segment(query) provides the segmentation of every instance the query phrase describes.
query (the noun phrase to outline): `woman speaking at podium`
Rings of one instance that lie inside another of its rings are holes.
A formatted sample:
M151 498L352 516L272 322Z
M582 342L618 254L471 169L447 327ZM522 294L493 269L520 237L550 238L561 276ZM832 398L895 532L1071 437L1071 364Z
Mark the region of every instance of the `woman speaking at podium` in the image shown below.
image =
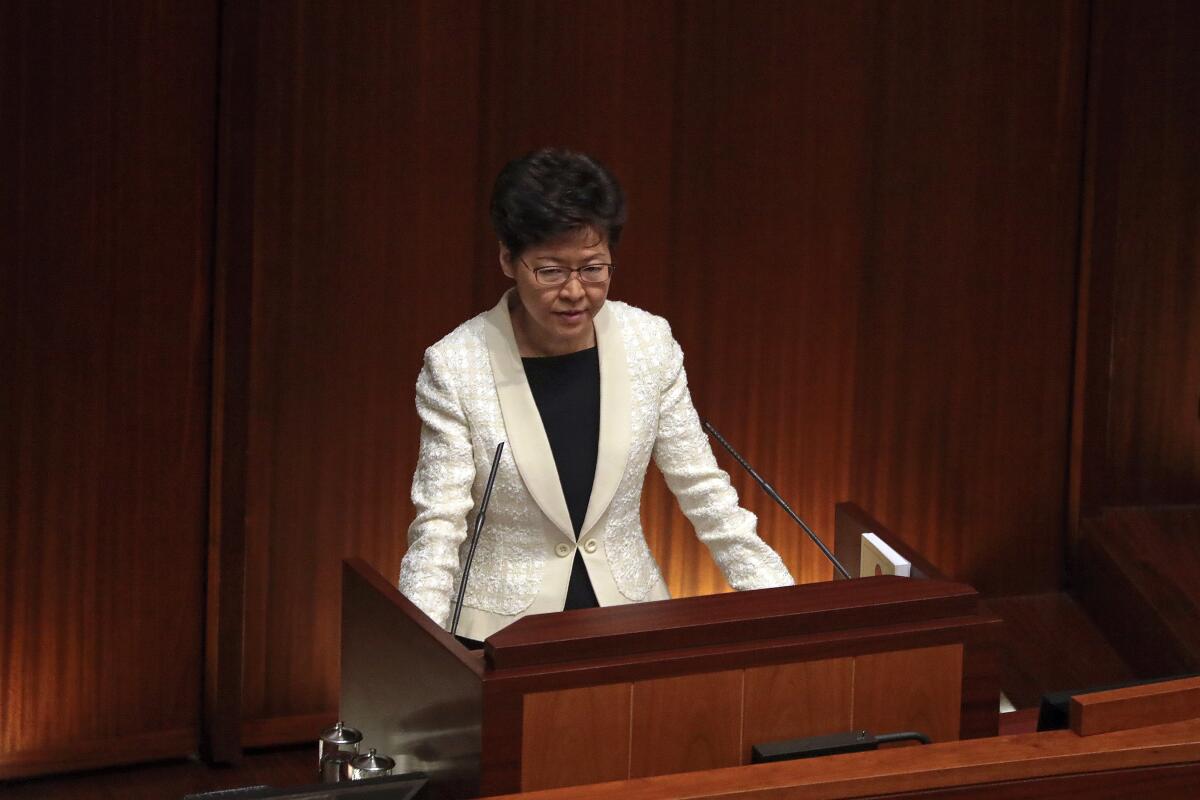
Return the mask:
M640 527L640 498L649 460L653 458L699 537L734 589L747 590L794 583L781 559L756 533L756 516L741 508L727 474L718 467L689 395L681 350L664 319L608 297L617 269L615 257L626 216L623 191L608 170L587 155L547 148L510 162L496 178L490 212L499 241L499 267L514 283L493 309L470 319L427 350L416 387L416 405L422 424L420 450L412 487L416 516L408 531L409 545L400 570L399 589L437 623L448 628L470 537L498 443L506 442L468 582L457 633L477 642L527 614L668 599L668 590Z

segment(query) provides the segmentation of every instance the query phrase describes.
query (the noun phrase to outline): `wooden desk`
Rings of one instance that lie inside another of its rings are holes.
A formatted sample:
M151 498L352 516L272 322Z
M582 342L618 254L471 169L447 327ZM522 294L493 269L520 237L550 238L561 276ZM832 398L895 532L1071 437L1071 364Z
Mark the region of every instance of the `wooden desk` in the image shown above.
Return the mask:
M484 659L468 653L366 564L350 560L344 569L342 717L365 733L364 745L400 758L402 768L427 772L439 796L458 798L747 764L752 744L859 728L880 732L917 729L938 741L995 735L999 721L994 639L1001 620L982 607L972 587L944 581L878 577L525 617L489 638Z

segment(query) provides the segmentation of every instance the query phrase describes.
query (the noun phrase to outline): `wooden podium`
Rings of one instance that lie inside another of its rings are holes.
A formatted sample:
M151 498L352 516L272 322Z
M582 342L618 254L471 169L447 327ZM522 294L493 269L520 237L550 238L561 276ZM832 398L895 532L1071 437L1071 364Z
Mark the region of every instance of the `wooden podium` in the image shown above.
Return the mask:
M428 772L435 797L471 797L744 765L756 743L865 728L875 733L918 730L939 741L996 735L999 718L995 642L1000 620L985 609L972 587L947 581L876 577L526 617L489 638L485 651L470 653L361 560L350 560L344 566L341 713L346 723L364 730L364 745L398 757L398 769Z

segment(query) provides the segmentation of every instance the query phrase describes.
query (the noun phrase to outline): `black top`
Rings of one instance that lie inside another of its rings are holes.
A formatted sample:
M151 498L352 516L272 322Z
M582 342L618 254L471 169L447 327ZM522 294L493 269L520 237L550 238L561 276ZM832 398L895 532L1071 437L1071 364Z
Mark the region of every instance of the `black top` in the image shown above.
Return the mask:
M590 498L597 463L600 413L600 385L598 348L592 348L565 355L522 359L526 376L548 438L576 537L580 534ZM564 610L599 606L580 553L576 550Z

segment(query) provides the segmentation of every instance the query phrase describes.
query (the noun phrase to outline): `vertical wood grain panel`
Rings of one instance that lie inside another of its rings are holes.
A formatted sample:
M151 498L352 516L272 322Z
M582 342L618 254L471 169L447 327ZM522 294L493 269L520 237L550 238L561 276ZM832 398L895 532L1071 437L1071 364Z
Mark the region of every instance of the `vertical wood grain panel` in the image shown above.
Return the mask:
M633 708L630 777L641 777L738 765L742 718L743 672L735 670L642 681L633 684Z
M1064 484L1084 29L1080 5L914 5L841 5L716 3L605 5L603 9L529 2L492 7L484 14L485 80L480 195L505 159L541 144L565 144L596 152L626 180L632 216L614 294L667 316L684 346L695 403L829 540L834 502L853 495L917 538L938 565L994 588L1057 585ZM728 588L653 470L642 516L673 593L683 596ZM802 581L832 574L817 551L728 459L721 458L764 534ZM492 268L477 288L476 305L491 302L505 284ZM494 261L494 238L480 217L479 263ZM1032 552L1034 568L1013 566Z
M662 307L686 353L686 365L696 406L832 545L834 502L847 498L859 274L863 258L863 223L869 207L866 189L873 5L863 3L825 4L715 2L680 6L670 271L662 273ZM648 528L661 536L654 542L675 593L700 595L727 587L668 494L661 490L647 499ZM730 458L719 452L718 461L729 471L744 505L759 516L759 533L780 552L799 581L823 580L833 573L820 553Z
M337 702L340 561L344 556L361 556L384 575L397 576L412 510L408 495L420 432L412 397L424 350L470 314L476 204L478 105L478 5L425 2L398 4L316 3L263 4L258 26L255 126L254 284L247 540L244 716L263 732L262 720L334 712ZM308 740L315 731L296 729L294 739Z
M0 777L192 753L196 745L200 694L208 418L209 297L217 4L15 2L0 4L0 171L5 186L0 193L0 361L4 370L0 406Z
M1082 370L1077 373L1078 415L1072 489L1080 516L1097 515L1102 506L1188 503L1200 500L1200 287L1200 151L1195 144L1200 115L1200 9L1194 3L1159 0L1152 2L1096 2L1093 9L1086 214L1081 266L1086 282L1080 300Z
M959 738L963 665L963 646L958 644L859 656L854 659L853 716L852 728L865 729L877 734L909 730L921 731L936 742L954 740Z
M208 550L204 617L205 643L201 753L209 763L236 763L242 757L242 687L245 634L245 574L250 383L250 360L253 347L252 333L254 205L254 117L259 3L248 0L224 8L221 14L219 101L217 112L217 172L212 293L212 387L211 391Z
M747 669L745 673L744 720L741 748L741 764L750 763L751 748L755 745L775 741L849 731L852 725L854 674L854 658L840 658Z
M917 2L880 5L877 65L872 77L870 212L861 232L866 239L857 356L851 498L905 537L939 569L994 594L1057 588L1061 572L1074 290L1086 19L1082 2L937 4Z
M624 779L629 777L631 733L630 705L632 685L625 683L529 694L524 697L522 733L521 790L525 791Z
M680 263L673 243L679 199L676 171L695 169L695 164L680 161L677 137L684 120L677 119L680 66L677 51L686 44L678 4L658 0L594 1L568 4L538 1L489 4L484 17L485 60L481 144L483 152L479 193L484 211L496 173L511 158L542 146L565 146L595 155L616 173L627 193L630 217L616 259L618 266L609 297L632 303L676 322L671 299L683 286L701 278L708 262ZM652 468L647 479L643 505L643 525L673 595L691 595L728 587L695 539L658 472ZM489 306L509 284L497 266L495 237L485 212L479 216L478 263L486 266L477 284L476 306Z
M675 75L674 54L677 42L677 6L666 0L588 0L566 4L544 0L518 0L487 4L483 13L479 199L476 307L489 308L512 282L501 274L497 259L497 244L487 211L494 177L508 160L543 146L563 146L593 154L616 173L626 191L631 214L616 259L619 267L609 296L656 310L674 272L668 251L671 230Z

